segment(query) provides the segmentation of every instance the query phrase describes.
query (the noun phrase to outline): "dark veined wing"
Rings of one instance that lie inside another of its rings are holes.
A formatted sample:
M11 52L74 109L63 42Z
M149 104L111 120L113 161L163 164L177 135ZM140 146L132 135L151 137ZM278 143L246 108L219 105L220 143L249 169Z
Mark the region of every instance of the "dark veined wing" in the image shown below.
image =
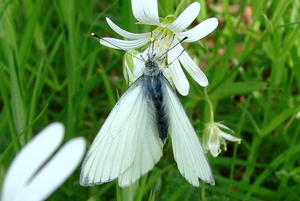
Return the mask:
M213 176L208 160L204 151L200 143L200 141L184 110L177 96L172 88L166 79L165 80L167 86L166 95L170 118L170 123L169 130L172 140L172 144L174 156L178 166L180 173L194 186L199 186L199 178L207 183L213 185L215 184Z
M143 175L153 168L153 167L159 160L162 155L162 149L163 145L158 136L158 134L154 119L151 113L143 92L141 79L137 79L124 94L117 103L111 112L97 135L88 152L82 166L80 181L81 185L87 186L104 183L119 178L119 185L124 187L133 183Z

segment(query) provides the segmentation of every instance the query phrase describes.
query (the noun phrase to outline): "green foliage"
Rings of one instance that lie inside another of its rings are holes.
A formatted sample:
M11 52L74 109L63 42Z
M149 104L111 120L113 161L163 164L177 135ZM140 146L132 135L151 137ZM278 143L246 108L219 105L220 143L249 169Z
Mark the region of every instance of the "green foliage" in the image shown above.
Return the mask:
M80 166L72 175L48 200L205 200L209 201L228 200L299 200L300 176L299 163L300 142L299 138L300 126L299 120L300 86L300 2L291 0L241 1L201 1L201 12L197 19L197 24L209 17L217 17L220 23L218 28L211 34L200 41L189 44L187 51L203 69L209 80L208 94L212 100L215 110L215 120L220 121L233 130L242 141L240 145L228 141L228 150L215 158L209 157L216 182L215 187L202 183L202 188L192 187L180 174L176 167L169 141L165 146L163 158L149 174L140 179L138 183L128 188L119 188L114 181L99 186L83 187L78 184ZM147 25L136 25L132 14L129 0L117 1L80 1L67 0L51 1L39 0L35 1L1 0L0 21L0 87L1 91L0 102L1 107L0 116L0 184L10 163L18 151L39 131L47 125L55 121L63 122L66 127L66 141L77 136L84 136L89 146L98 131L119 97L128 87L122 74L122 60L124 52L107 48L99 44L89 33L94 32L102 36L111 36L119 38L104 21L107 16L123 28L132 32L144 32L150 30ZM191 88L188 96L180 98L194 126L202 137L203 123L209 119L209 109L204 99L203 89L189 77ZM163 9L169 5L180 6L179 13L193 1L160 0L160 16L164 17L174 11L173 7Z

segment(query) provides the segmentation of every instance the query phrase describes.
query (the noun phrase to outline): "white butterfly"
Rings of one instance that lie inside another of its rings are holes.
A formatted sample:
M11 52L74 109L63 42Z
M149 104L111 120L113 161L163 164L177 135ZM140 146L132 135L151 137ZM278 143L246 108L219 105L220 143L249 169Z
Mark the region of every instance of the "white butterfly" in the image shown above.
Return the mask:
M87 186L108 182L117 178L121 187L125 187L130 185L152 169L162 156L162 149L167 137L167 132L171 136L174 155L176 161L180 172L193 186L199 186L199 178L208 183L214 185L214 179L207 158L198 138L179 100L170 84L163 74L163 68L159 67L154 54L148 54L148 58L145 62L144 74L135 81L119 100L111 112L94 140L87 154L82 166L80 181L80 185Z

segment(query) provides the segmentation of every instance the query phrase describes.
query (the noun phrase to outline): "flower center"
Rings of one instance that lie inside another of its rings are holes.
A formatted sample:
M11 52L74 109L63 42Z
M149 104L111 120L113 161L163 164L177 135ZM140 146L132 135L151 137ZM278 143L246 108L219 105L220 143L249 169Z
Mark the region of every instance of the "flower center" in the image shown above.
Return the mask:
M148 35L150 37L150 41L153 42L154 42L154 50L157 57L158 59L161 55L165 55L161 59L165 58L166 55L165 53L171 46L171 44L174 39L174 33L167 27L171 24L172 24L175 19L175 16L173 15L168 15L168 16L164 18L160 18L161 27L158 27Z
M147 35L151 38L150 41L155 43L155 52L158 57L166 52L170 47L173 39L174 34L167 26L165 27L159 27L155 29L152 33L152 36L151 34Z

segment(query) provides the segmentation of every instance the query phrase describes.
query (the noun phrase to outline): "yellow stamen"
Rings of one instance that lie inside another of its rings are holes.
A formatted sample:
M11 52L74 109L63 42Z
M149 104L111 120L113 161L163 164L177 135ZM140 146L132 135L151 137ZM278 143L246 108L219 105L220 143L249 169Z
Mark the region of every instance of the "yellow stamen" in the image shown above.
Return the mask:
M159 33L161 33L161 30L159 29L154 30Z
M163 47L167 49L170 47L170 44L164 44Z
M170 38L170 35L166 35L165 38L168 39Z

